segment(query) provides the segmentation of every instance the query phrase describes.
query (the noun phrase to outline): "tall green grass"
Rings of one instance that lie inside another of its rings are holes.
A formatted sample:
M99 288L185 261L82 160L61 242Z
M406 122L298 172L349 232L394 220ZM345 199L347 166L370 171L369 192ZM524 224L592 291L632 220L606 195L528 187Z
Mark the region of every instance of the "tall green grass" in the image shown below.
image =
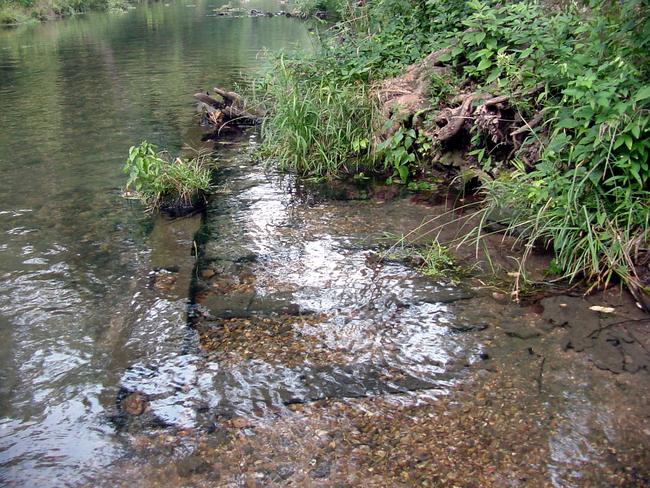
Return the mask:
M475 236L480 239L488 221L496 221L506 226L505 233L514 236L517 242L522 243L525 250L522 259L522 268L532 250L546 248L552 250L554 255L552 268L563 278L571 280L586 278L592 287L607 286L614 277L637 290L645 289L636 268L640 253L646 252L649 242L648 225L650 221L650 192L641 190L621 198L610 192L603 192L590 178L586 172L575 171L559 173L553 178L543 175L539 171L527 172L522 165L515 170L494 180L483 181L485 200L480 224L475 230Z
M265 81L263 89L267 114L262 127L263 142L261 154L274 160L281 170L291 170L307 176L331 177L346 174L350 175L362 171L372 171L377 163L371 153L371 143L373 108L364 85L339 83L328 79L315 77L301 77L280 57L275 70Z

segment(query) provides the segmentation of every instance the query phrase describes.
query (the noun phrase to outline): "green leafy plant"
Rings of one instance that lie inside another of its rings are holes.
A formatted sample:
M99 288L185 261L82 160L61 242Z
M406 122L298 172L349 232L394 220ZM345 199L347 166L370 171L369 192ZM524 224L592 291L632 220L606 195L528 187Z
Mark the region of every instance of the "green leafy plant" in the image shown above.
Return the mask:
M420 269L422 273L436 279L445 279L455 283L459 281L461 277L465 274L457 264L450 252L448 248L442 245L437 240L431 242L424 250L417 252L423 263Z
M157 209L174 210L179 210L196 207L204 201L204 194L211 189L211 172L206 163L206 158L202 156L190 159L178 157L172 160L167 153L157 151L156 146L144 141L140 145L131 147L123 170L128 177L124 193L125 197L139 199L151 210Z
M390 137L378 144L376 150L384 159L386 169L391 168L393 172L386 182L390 184L396 181L403 183L407 183L409 179L411 168L416 161L416 155L413 145L417 137L415 129L406 129L401 125ZM392 122L388 121L386 125L391 126Z
M458 80L454 77L450 75L443 76L438 74L432 74L429 87L430 97L431 103L433 107L441 107L448 103L453 95L457 94L457 86Z
M425 191L431 191L437 189L436 184L429 181L419 180L421 181L410 181L407 186L408 190L416 192Z

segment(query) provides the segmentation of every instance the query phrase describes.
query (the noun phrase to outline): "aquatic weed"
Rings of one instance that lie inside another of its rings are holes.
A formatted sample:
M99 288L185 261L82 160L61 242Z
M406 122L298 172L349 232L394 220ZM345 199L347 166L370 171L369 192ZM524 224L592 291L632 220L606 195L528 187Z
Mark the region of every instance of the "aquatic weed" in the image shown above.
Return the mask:
M178 157L173 159L165 152L157 152L156 146L144 140L140 145L130 147L129 155L123 169L124 173L129 175L125 188L124 195L128 198L138 198L150 210L165 208L173 209L183 207L190 207L199 203L205 192L210 191L212 174L207 165L207 156L199 154L196 158L184 158Z

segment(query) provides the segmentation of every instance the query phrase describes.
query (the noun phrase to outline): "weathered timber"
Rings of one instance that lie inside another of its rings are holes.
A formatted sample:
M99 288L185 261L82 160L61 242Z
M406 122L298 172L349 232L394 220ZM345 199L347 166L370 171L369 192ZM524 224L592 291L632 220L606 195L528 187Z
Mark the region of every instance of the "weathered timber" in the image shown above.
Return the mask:
M203 114L202 124L215 128L218 132L227 127L231 129L241 126L248 126L260 124L262 117L262 113L252 107L248 106L244 98L234 92L228 91L218 88L213 88L216 96L212 96L207 93L197 93L193 96L199 101L197 109Z

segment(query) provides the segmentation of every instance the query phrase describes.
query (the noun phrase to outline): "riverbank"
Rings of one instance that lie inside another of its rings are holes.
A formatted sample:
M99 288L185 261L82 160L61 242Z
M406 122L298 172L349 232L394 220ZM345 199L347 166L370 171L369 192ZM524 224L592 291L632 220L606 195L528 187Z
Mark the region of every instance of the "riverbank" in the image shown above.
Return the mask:
M47 0L3 0L0 4L0 26L9 26L46 21L80 14L91 11L116 11L123 12L140 0L58 0L54 2Z
M650 218L647 157L650 152L650 65L645 46L650 25L645 4L632 0L618 3L600 2L596 6L521 2L504 5L500 2L459 0L451 2L337 2L335 7L343 20L329 29L320 52L307 58L281 56L273 73L262 84L268 116L263 126L263 154L276 161L279 167L317 178L356 178L379 177L414 190L443 188L453 183L459 192L481 195L473 209L479 222L465 239L478 243L498 228L527 247L520 260L522 278L532 271L527 261L533 250L552 253L553 260L546 271L553 280L584 281L590 289L604 288L615 282L624 282L641 307L647 308L648 222ZM421 232L436 233L435 223Z

